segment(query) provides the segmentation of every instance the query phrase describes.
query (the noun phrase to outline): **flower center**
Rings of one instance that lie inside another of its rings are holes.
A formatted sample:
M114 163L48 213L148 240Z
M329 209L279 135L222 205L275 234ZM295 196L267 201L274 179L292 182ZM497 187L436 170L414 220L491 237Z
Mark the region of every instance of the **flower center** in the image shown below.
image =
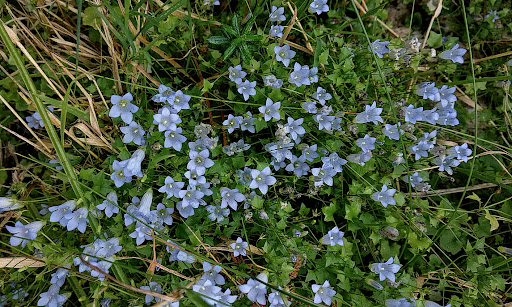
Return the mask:
M280 57L284 59L285 57L286 59L286 55L287 55L285 51L280 51L279 54Z
M169 90L166 90L161 94L165 96L170 96L172 93L172 91L168 89Z
M127 106L128 102L126 99L121 99L118 104L121 108L125 108Z
M169 122L167 119L163 119L161 123L165 126L167 126Z

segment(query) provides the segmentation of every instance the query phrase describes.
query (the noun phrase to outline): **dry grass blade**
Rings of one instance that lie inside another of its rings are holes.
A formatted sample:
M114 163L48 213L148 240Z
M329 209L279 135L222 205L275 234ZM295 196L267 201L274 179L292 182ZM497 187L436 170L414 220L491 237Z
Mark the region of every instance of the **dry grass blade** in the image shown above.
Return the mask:
M431 19L427 30L422 44L421 47L422 50L425 46L429 37L430 31L433 25L434 20L439 16L442 10L442 8L443 0L438 0L438 3L435 11Z
M186 276L174 270L168 268L162 265L157 262L155 265L156 267L161 269L167 272L184 279L191 281L195 281L197 279L190 277ZM151 260L139 257L119 257L115 258L118 260L133 259L144 261L150 263L151 263Z
M378 22L388 31L394 35L395 37L399 38L403 41L399 34L392 29L381 20L379 18L375 17L377 21ZM354 0L353 1L360 11L364 13L362 14L366 14L368 10L363 7L358 1Z
M33 259L25 257L7 257L3 258L0 258L0 268L12 268L33 267L43 267L47 265L44 261L38 260Z

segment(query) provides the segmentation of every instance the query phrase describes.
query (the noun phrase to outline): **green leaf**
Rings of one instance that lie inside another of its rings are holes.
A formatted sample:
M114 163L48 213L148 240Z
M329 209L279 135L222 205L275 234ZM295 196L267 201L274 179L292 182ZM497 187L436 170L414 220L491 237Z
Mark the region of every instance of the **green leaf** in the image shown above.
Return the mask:
M244 41L253 42L257 42L261 41L263 37L259 35L244 35L243 38Z
M488 219L491 225L490 231L492 232L494 230L498 229L499 225L499 223L495 216L490 214L488 210L487 209L483 210L486 212L485 217L487 219Z
M189 290L190 291L186 291L185 294L190 301L194 306L201 307L209 307L209 306L203 299L201 295L196 292Z
M256 16L253 16L248 22L245 26L243 30L242 35L246 35L250 30L252 26L255 22L256 20Z
M457 254L461 249L464 245L463 246L462 240L455 235L453 229L446 229L443 233L440 238L440 243L441 247L452 254Z
M361 211L361 202L359 198L355 197L353 197L345 207L346 212L345 217L347 219L352 221L353 219L358 217Z
M442 46L442 34L439 34L434 31L431 31L427 40L428 45L433 48L437 48Z
M255 126L256 132L258 132L267 127L267 122L266 122L262 119L260 118L255 121Z
M325 217L324 216L324 221L334 221L334 217L333 216L336 211L337 211L337 207L336 203L332 203L328 206L324 206L322 209L322 211Z
M236 30L235 36L239 36L241 34L240 32L240 28L237 14L234 14L232 20L232 28L235 32Z
M260 196L256 195L255 195L253 199L251 204L254 208L258 209L263 208L263 204L264 202L262 198Z
M208 37L207 41L212 44L219 44L217 45L223 44L227 44L231 41L230 39L223 36L211 36L209 37Z
M97 8L90 6L92 7L87 7L83 12L82 23L85 25L90 26L97 30L100 29L101 25L101 18L96 9Z
M221 27L221 29L230 35L233 35L231 36L237 37L238 35L238 33L232 28L224 24L222 24Z
M251 53L246 42L242 41L240 47L240 51L242 58L242 60L246 63L250 62L252 58Z
M430 244L430 240L427 238L418 239L418 237L416 233L412 232L410 232L408 236L407 241L411 247L420 249L421 250L428 248L428 247Z
M201 90L204 94L204 92L208 92L213 86L214 83L209 82L208 80L204 79L203 82L203 88Z

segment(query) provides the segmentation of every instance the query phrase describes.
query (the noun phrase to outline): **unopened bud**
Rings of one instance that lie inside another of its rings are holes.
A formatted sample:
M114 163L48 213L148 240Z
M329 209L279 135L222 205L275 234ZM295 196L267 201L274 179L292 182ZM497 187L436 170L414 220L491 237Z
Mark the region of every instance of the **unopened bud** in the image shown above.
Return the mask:
M383 288L383 286L378 282L372 279L366 279L366 283L372 287L378 290L382 290Z

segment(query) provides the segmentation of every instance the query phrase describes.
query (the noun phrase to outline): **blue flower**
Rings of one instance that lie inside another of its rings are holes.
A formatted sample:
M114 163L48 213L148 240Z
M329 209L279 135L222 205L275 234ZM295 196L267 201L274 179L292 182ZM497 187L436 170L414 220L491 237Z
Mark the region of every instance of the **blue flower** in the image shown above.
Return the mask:
M284 294L281 293L273 289L272 288L272 292L269 294L268 299L270 306L268 307L286 307L291 305L291 302L288 300L287 299L285 300ZM278 288L281 289L283 289L279 286Z
M169 208L164 205L165 204L159 203L157 206L156 210L152 210L150 215L156 217L156 223L161 225L164 224L168 225L172 225L173 221L172 215L170 215L174 213L174 208Z
M310 161L311 162L316 158L319 156L317 152L317 144L310 145L312 146L304 145L307 146L303 149L302 154L302 156L304 156L306 161Z
M343 246L344 244L343 240L344 232L340 231L338 227L336 225L332 230L328 231L328 233L322 237L320 241L324 244L332 246L339 245Z
M371 266L371 271L377 274L379 274L379 278L381 282L382 281L386 279L386 278L393 282L395 282L395 273L396 273L400 270L401 266L401 265L397 264L393 264L394 259L391 257L384 263L373 263Z
M82 207L73 212L69 213L68 213L63 217L68 220L67 225L67 230L70 231L76 229L74 228L78 229L81 233L84 233L86 228L89 221L87 217L88 216L88 212L87 208L83 207Z
M196 282L196 284L192 286L192 290L200 294L201 294L202 299L209 305L217 305L216 299L217 300L219 300L221 296L222 292L220 287L216 286L215 285L212 281L208 280L200 279L200 280Z
M184 186L184 182L175 182L173 178L171 176L167 176L165 179L164 185L158 190L159 192L167 194L166 198L170 198L172 196L179 197L179 192Z
M197 186L198 184L202 184L206 183L206 177L198 173L196 169L194 169L186 172L185 171L185 176L188 180L189 178L189 185L192 186Z
M198 175L202 175L206 173L206 168L209 168L214 165L214 161L209 158L209 151L210 150L206 149L200 152L194 151L190 151L189 154L190 160L187 165L188 170L194 170L196 171Z
M321 168L314 168L311 170L314 177L314 186L317 187L323 185L324 183L328 185L328 186L332 186L333 184L333 178L336 174L336 172L333 168L329 167L323 167Z
M49 207L48 210L53 213L50 216L50 222L60 222L62 226L66 227L67 221L64 217L66 214L71 212L75 209L76 205L76 204L75 200L69 200L60 205Z
M66 277L70 275L69 272L69 268L60 268L55 271L56 272L51 274L51 278L50 283L53 285L57 285L58 287L62 287L66 279Z
M302 85L310 85L309 72L309 68L307 65L301 66L297 61L294 65L294 69L290 74L289 78L289 82L294 84L299 87Z
M437 111L437 107L432 108L434 109L428 110L424 110L422 113L422 120L434 125L436 124L440 116L438 112Z
M223 276L219 273L221 272L222 268L219 264L214 266L205 260L203 263L203 269L204 273L201 277L202 280L208 280L212 282L212 284L224 285L225 284L225 280Z
M137 123L133 121L128 125L130 126L121 127L120 129L121 131L124 135L123 139L123 143L129 143L133 141L136 145L140 145L141 146L145 144L145 140L143 136L144 136L145 132L141 126Z
M245 80L245 81L238 84L238 88L237 89L239 93L243 95L245 101L247 101L248 100L250 96L256 95L256 89L255 91L256 81L250 82L249 80Z
M153 101L158 102L163 104L167 104L171 105L174 101L174 97L175 93L171 88L166 86L162 84L160 84L158 88L159 94L156 94L152 99Z
M290 135L291 139L295 141L295 143L299 143L300 141L300 137L304 136L305 132L306 132L304 128L301 126L304 122L304 118L300 118L296 120L295 121L292 117L288 117L287 120L287 124L284 125L288 131Z
M182 207L185 207L190 206L194 208L198 207L200 202L199 200L204 196L203 192L197 190L195 186L191 186L189 185L186 190L181 190L179 193L179 197L182 198Z
M419 174L418 172L414 172L413 174L409 176L407 175L403 177L403 180L408 183L410 183L412 187L414 187L419 184L423 181L423 178L419 176Z
M335 116L328 115L324 113L320 114L318 114L314 116L314 119L319 125L318 129L320 130L324 130L329 131L332 129L332 125L335 119Z
M134 99L131 93L128 93L122 96L114 95L111 96L111 101L113 105L109 112L109 116L114 118L119 117L126 123L129 124L133 121L133 113L137 112L139 108L130 102Z
M321 87L318 87L316 92L312 96L316 99L323 105L327 102L326 101L332 98L332 95L328 93L327 92L326 90Z
M309 7L309 11L312 13L316 13L319 15L323 12L328 12L329 10L329 8L327 4L327 0L313 0Z
M240 129L243 131L248 131L252 133L255 133L255 122L256 118L252 117L252 116L251 112L247 112L246 115L243 116L240 122Z
M280 38L282 37L283 33L282 34L284 27L280 25L272 25L269 34L271 36L276 36Z
M440 172L445 171L450 175L454 174L453 173L452 167L457 167L460 163L460 161L455 158L451 156L437 156L439 157L435 157L432 161L434 164L439 166L439 170Z
M453 48L442 52L439 56L439 57L443 59L450 60L454 63L461 63L461 65L464 61L463 56L467 51L467 50L463 48L459 48L459 44L456 44L456 45L452 47Z
M277 180L272 176L270 175L271 171L269 166L265 167L262 171L256 170L251 170L251 175L253 179L252 180L249 186L250 188L254 189L258 188L261 192L262 194L266 194L268 191L268 186L271 185L275 184Z
M29 240L34 240L37 236L38 231L42 228L44 222L38 221L32 222L25 225L19 221L16 221L15 226L6 226L6 228L13 236L10 237L10 246L16 246L20 245L23 249L28 241Z
M40 294L40 298L37 303L37 306L48 306L46 307L62 306L63 304L67 299L64 295L59 294L60 287L56 285L52 285L47 292L44 292Z
M151 188L150 188L146 190L146 191L143 195L140 201L138 208L139 213L144 217L149 219L151 216L150 214L153 197L153 192Z
M119 243L119 239L115 237L111 238L106 241L100 239L96 240L98 241L98 249L96 253L96 257L106 258L110 257L119 252L122 250L122 246Z
M110 218L115 212L115 214L119 213L118 203L118 199L117 195L115 191L111 191L111 192L107 194L106 200L96 206L97 209L105 211L105 215Z
M322 302L328 305L331 305L332 301L332 297L336 294L336 291L331 288L330 289L330 284L328 280L326 280L323 285L314 284L312 285L312 289L315 294L314 301L314 303L318 304Z
M39 112L34 112L31 116L27 116L25 119L27 122L27 124L30 128L37 129L41 127L44 127L44 123Z
M173 113L174 109L172 109L168 106L164 106L163 108L159 109L158 113L153 115L154 120L153 122L154 124L158 124L158 130L161 131L176 130L177 128L177 124L181 123L182 121L178 114Z
M221 304L217 303L217 306L220 307L224 305L226 305L230 306L230 304L235 302L238 296L233 295L229 295L231 294L231 290L230 289L226 289L224 293L221 292L219 301L220 301L226 304ZM451 306L446 306L449 307Z
M404 132L402 129L398 130L398 126L396 123L395 125L385 124L385 126L383 129L383 134L389 138L389 139L398 140L400 139L400 134L404 135L403 134Z
M152 238L151 234L152 230L151 228L137 221L135 228L133 232L128 235L136 240L136 245L139 246L147 240L151 240Z
M276 45L274 48L274 51L276 56L276 60L282 62L287 67L288 67L290 63L290 59L291 59L296 55L296 51L290 50L290 46L286 44L281 47Z
M443 306L439 304L432 301L425 301L424 304L425 307L451 307L451 304L447 304L446 306Z
M315 102L310 101L306 101L302 103L301 107L309 113L314 114L318 113L317 112L317 110Z
M345 165L347 162L347 160L340 158L337 153L333 153L328 156L322 157L321 159L323 163L322 169L323 168L330 168L334 169L334 171L338 172L342 172L342 165Z
M279 111L281 104L279 101L274 103L270 98L266 98L266 105L264 106L259 107L258 109L264 116L265 121L268 121L274 118L278 121L280 119L280 115Z
M382 189L380 192L376 192L371 195L371 197L373 200L381 202L381 203L385 208L389 205L396 205L396 202L393 196L396 192L396 189L388 189L387 185L382 185Z
M190 109L189 102L192 96L184 94L181 90L178 90L174 95L174 100L171 104L172 107L178 111L176 112L178 112L183 109Z
M488 14L484 16L484 19L488 19L488 18L492 17L492 20L490 20L494 23L497 19L499 19L498 15L497 14L497 10L490 10Z
M365 107L365 111L362 112L358 114L355 118L354 122L357 123L362 123L373 122L375 125L379 122L383 123L383 118L379 115L381 114L383 109L382 108L378 108L376 107L376 103L375 101L370 105L366 105Z
M296 156L292 156L292 159L290 159L290 163L284 168L288 171L293 171L297 177L301 177L307 174L307 173L310 169L309 165L305 162L306 160L305 156L301 155L298 159Z
M9 197L0 197L0 214L7 211L14 210L18 209L22 207L22 204L18 202L13 198Z
M192 263L195 261L195 257L180 249L181 247L177 244L172 241L169 240L166 242L171 243L166 245L166 250L171 254L169 258L169 261L175 261L177 260Z
M387 299L385 302L385 306L388 307L414 307L416 306L416 302L414 302L413 298L411 302L409 301L405 298L402 298L398 299Z
M389 52L389 48L386 46L388 46L390 42L388 41L382 41L381 43L380 39L378 39L371 43L370 47L369 45L369 50L375 53L379 58L383 58L383 54Z
M228 206L232 208L233 210L237 210L237 203L245 201L245 196L236 189L230 189L225 187L221 187L220 191L222 200L221 201L221 206L222 208L226 208Z
M227 119L223 122L224 127L227 128L229 134L230 133L231 133L236 129L240 127L241 116L236 116L236 117L231 114L229 114Z
M133 176L128 176L125 174L125 170L127 163L128 165L128 160L125 160L120 162L116 160L114 160L112 167L113 168L113 172L110 177L113 180L116 187L121 187L124 183L128 183L131 182L131 177Z
M310 83L317 83L318 81L318 77L317 72L318 74L318 68L316 67L312 67L310 70L309 68L306 64L304 67L303 65L303 70L304 68L308 69L308 77L310 81Z
M164 143L164 147L167 148L173 147L176 151L180 151L182 147L182 145L187 139L186 137L180 134L183 130L179 127L174 131L167 131L164 133L165 139Z
M234 254L234 257L238 257L240 255L246 256L246 251L248 247L248 243L243 241L242 238L238 237L236 241L230 244L230 246L233 250Z
M281 88L283 84L283 80L282 79L278 79L275 75L271 74L272 75L267 75L263 77L263 81L265 86L269 86L275 89Z
M350 162L358 164L362 166L364 166L366 162L367 162L371 159L372 155L372 152L370 151L362 151L361 153L355 154L350 154L347 158Z
M439 90L436 86L435 88L435 82L423 82L419 84L417 89L416 92L417 95L422 96L423 99L429 99L433 101L440 101L441 97Z
M224 208L219 205L210 205L206 207L207 212L209 212L208 218L213 221L221 222L228 216L230 212L229 208Z
M422 157L428 157L428 153L433 147L434 149L434 144L436 143L436 139L435 139L437 132L437 130L433 130L433 131L429 133L425 133L423 137L420 138L418 144L410 146L408 149L409 152L415 154L415 160L419 160Z
M138 177L143 177L143 175L141 169L141 164L145 156L145 153L143 149L137 149L127 161L128 161L124 170L124 175L130 177L134 175Z
M456 101L457 99L456 95L452 94L457 90L455 86L448 88L448 86L446 85L442 85L442 86L439 90L440 98L440 102L442 107L446 107L450 104Z
M459 145L453 147L448 150L448 155L457 159L466 162L468 161L468 157L472 154L472 150L468 148L468 144L467 143L463 143L463 144L459 146Z
M267 289L265 284L259 281L250 278L247 282L247 284L243 284L238 287L240 291L247 294L247 297L250 301L259 303L261 305L266 305L266 297ZM266 283L268 282L268 274L264 272L259 274L256 278Z
M356 145L362 149L364 153L365 152L370 151L376 148L375 147L376 138L372 137L370 137L367 133L364 138L360 138L356 140Z
M162 289L162 287L156 282L149 282L149 286L141 286L140 289L149 291L157 293L161 293ZM157 302L159 302L163 299L155 297L149 294L146 294L145 299L145 303L148 304L152 302L154 300Z
M404 112L405 116L405 120L406 122L410 122L414 124L418 121L422 121L423 119L423 107L415 108L411 103L410 105L406 107L402 107L402 111Z
M454 106L449 106L445 108L444 109L440 103L436 106L439 107L439 108L437 112L439 115L439 117L437 121L437 124L454 126L459 124L459 120L457 118L457 111L452 107Z
M277 7L273 5L269 16L269 20L272 22L276 22L285 21L286 19L286 17L284 15L284 7L281 7L277 8Z
M241 66L240 64L238 65L232 68L232 66L228 68L228 75L230 80L234 82L238 85L242 83L242 79L247 75L247 73L243 71Z

